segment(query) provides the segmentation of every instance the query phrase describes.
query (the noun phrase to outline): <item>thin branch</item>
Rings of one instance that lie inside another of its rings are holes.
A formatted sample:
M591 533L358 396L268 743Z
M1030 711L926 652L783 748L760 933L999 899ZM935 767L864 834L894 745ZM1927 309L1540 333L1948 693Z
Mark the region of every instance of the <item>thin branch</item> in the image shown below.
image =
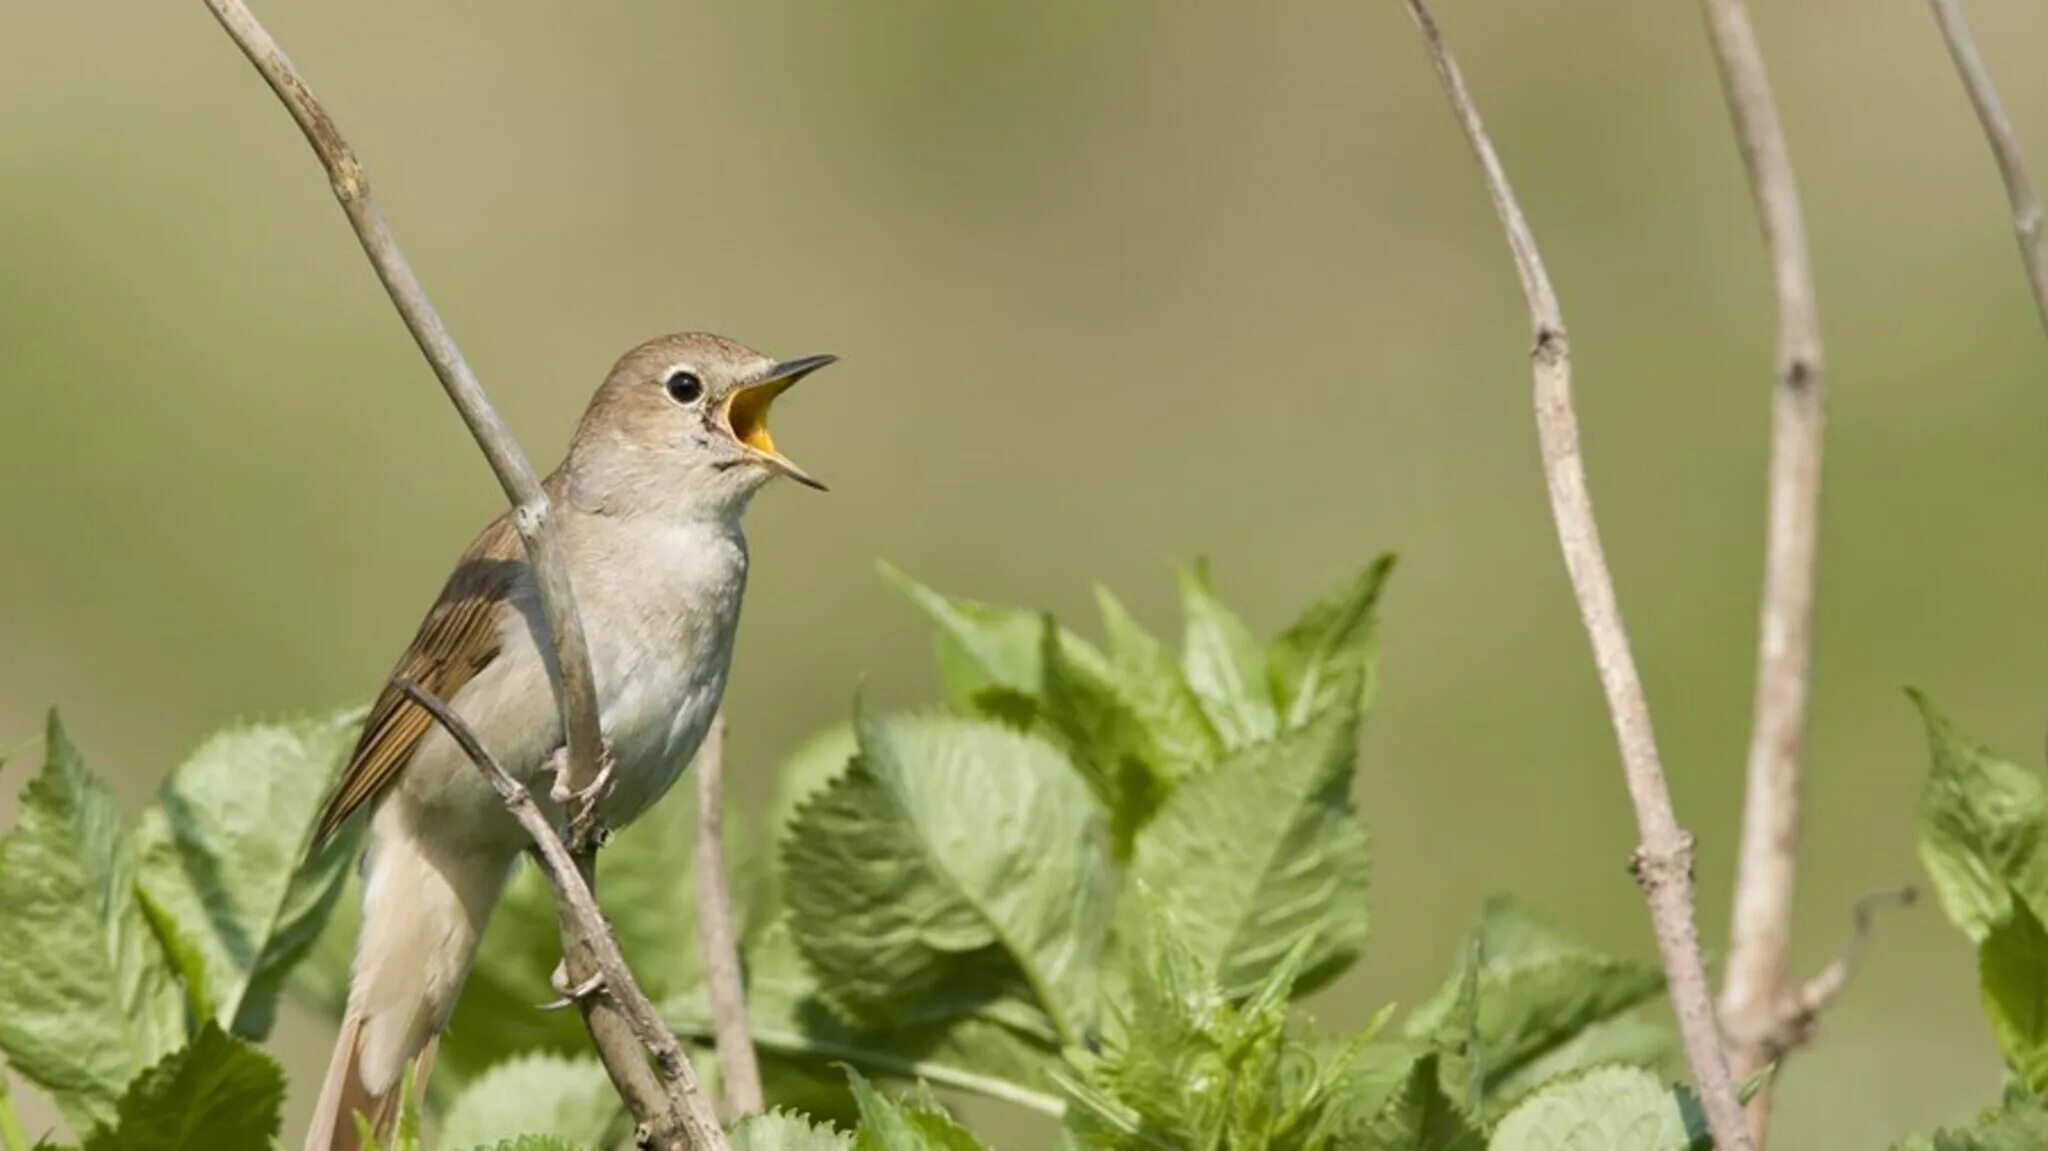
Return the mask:
M1572 402L1569 350L1559 304L1533 237L1460 72L1423 0L1405 0L1452 106L1479 163L1511 250L1527 303L1534 340L1533 367L1536 418L1553 515L1566 564L1608 704L1641 837L1631 866L1645 894L1686 1056L1716 1144L1723 1151L1750 1151L1754 1148L1721 1043L1694 920L1693 839L1678 824L1666 784L1646 702L1599 537L1579 445L1579 429Z
M1867 953L1875 918L1878 911L1911 906L1918 898L1917 888L1908 887L1871 894L1858 901L1852 913L1853 923L1851 940L1844 953L1790 994L1775 1014L1775 1030L1764 1039L1767 1067L1788 1052L1811 1042L1823 1012L1847 987Z
M2042 201L2024 166L2018 139L1968 28L1958 0L1930 0L1950 54L1961 77L1996 160L2012 213L2014 230L2036 307L2044 328L2048 328L2048 234L2044 234Z
M588 952L600 982L594 987L582 983L578 1002L603 998L617 1004L631 1030L626 1037L592 1035L600 1057L641 1127L642 1146L722 1151L726 1141L695 1080L680 1044L636 983L573 856L527 789L512 777L483 746L471 728L443 702L409 678L399 677L393 683L411 700L427 711L462 748L534 841L534 857L555 893L565 954ZM658 1084L647 1073L650 1055L660 1078Z
M599 776L603 756L598 706L584 631L572 596L565 553L551 526L550 506L538 476L493 406L428 298L395 239L352 149L294 65L242 0L204 0L210 10L291 114L327 173L334 194L392 302L486 458L514 509L514 522L535 573L543 612L552 636L559 673L555 686L568 752L567 787L576 792L589 792ZM580 852L595 830L592 802L578 805L571 842Z
M723 832L725 719L722 711L716 715L696 757L699 808L696 851L697 913L715 1028L715 1043L726 1105L731 1119L761 1112L764 1104L760 1072L751 1037L745 990L733 913L728 892Z
M1803 219L1786 141L1757 40L1742 0L1703 0L1707 25L1769 255L1778 315L1777 379L1774 395L1765 573L1744 816L1732 915L1731 942L1721 1005L1735 1076L1748 1077L1775 1059L1764 1040L1779 1028L1779 1012L1787 1000L1802 788L1810 710L1811 667L1824 430L1824 366L1813 278ZM1768 1130L1772 1093L1768 1086L1749 1105L1759 1144Z

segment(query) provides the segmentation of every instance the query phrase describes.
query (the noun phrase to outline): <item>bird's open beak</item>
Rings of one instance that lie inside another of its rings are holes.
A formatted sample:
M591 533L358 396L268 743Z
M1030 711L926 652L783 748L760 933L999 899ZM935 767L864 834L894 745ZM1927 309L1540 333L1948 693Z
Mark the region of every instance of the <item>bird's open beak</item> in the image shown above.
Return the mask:
M728 430L735 440L752 453L766 466L812 488L824 491L826 486L779 453L769 432L768 418L771 405L778 396L810 373L836 362L837 356L816 355L774 364L761 378L732 390L724 406L724 418Z

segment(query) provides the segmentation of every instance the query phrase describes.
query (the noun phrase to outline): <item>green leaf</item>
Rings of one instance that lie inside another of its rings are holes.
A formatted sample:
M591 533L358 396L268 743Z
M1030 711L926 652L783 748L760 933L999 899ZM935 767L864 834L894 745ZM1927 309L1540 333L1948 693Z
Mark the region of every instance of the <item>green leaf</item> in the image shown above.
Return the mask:
M1980 986L1984 1007L2009 1068L2031 1092L2048 1091L2048 932L2023 900L2014 900L2011 919L1994 927L1979 948Z
M950 704L965 710L982 710L988 695L1036 697L1040 682L1039 650L1041 619L1037 612L949 597L924 586L890 564L880 564L881 575L938 626L937 651L943 689Z
M948 988L990 998L1019 978L1069 1042L1081 1034L1091 1017L1100 958L1108 927L1114 883L1100 811L1068 763L1051 745L992 723L949 717L880 721L860 719L860 755L847 771L802 807L785 842L786 895L797 942L837 1004L855 1018L884 1023Z
M50 1092L75 1130L87 1130L114 1117L116 1101L133 1078L185 1041L183 1009L175 978L134 895L132 853L116 802L104 784L89 774L54 714L50 717L45 768L23 791L18 822L0 851L0 939L14 941L0 948L0 1045L17 1071Z
M1637 1068L1599 1068L1565 1080L1555 1081L1535 1092L1505 1115L1488 1145L1489 1151L1694 1151L1711 1146L1702 1113L1687 1091L1667 1089L1653 1074Z
M731 1151L852 1151L853 1136L835 1130L829 1123L815 1124L803 1116L783 1111L771 1111L743 1118L729 1134Z
M444 1148L489 1145L524 1135L550 1136L578 1146L609 1146L627 1126L621 1102L602 1065L592 1056L566 1057L542 1052L517 1055L474 1078L455 1098L443 1114L438 1142Z
M1314 938L1303 980L1311 985L1333 976L1355 957L1368 931L1368 837L1353 808L1350 793L1355 761L1355 711L1345 706L1326 713L1306 727L1240 751L1211 772L1182 783L1138 836L1125 888L1125 907L1137 907L1130 893L1147 889L1178 934L1229 992L1240 994L1260 981L1298 942Z
M1414 1010L1405 1027L1409 1037L1430 1039L1454 1056L1445 1063L1455 1072L1476 1065L1488 1112L1496 1111L1542 1081L1595 1063L1660 1059L1669 1049L1668 1030L1647 1027L1629 1013L1658 995L1665 986L1661 968L1599 954L1550 929L1511 898L1497 896L1487 901L1461 955L1459 966L1434 996Z
M1179 573L1185 626L1183 662L1187 680L1226 746L1236 750L1272 739L1279 730L1279 718L1274 707L1265 656L1241 620L1214 596L1205 564Z
M1341 590L1310 607L1267 648L1274 695L1287 727L1300 727L1315 715L1341 702L1355 703L1361 713L1369 709L1377 690L1377 631L1375 610L1386 579L1396 563L1392 555L1383 555Z
M355 739L361 713L355 710L322 718L231 728L211 737L170 775L153 804L143 814L136 831L137 881L149 900L179 925L201 959L219 1023L234 1033L260 1039L268 1033L286 974L312 948L338 896L355 845L353 836L339 836L309 860L305 854L324 802Z
M921 1081L998 1100L1043 1113L1058 1114L1061 1106L1048 1073L1058 1059L1049 1035L1041 1039L990 1017L993 1006L970 998L925 1000L891 1021L867 1029L850 1024L830 1009L817 979L799 955L786 918L766 929L746 955L750 1032L757 1049L820 1073L830 1071L835 1087L845 1080L836 1068L849 1063L870 1074ZM715 1033L707 996L701 990L663 1004L663 1014L680 1033L707 1043Z
M1118 859L1127 858L1136 830L1151 818L1172 781L1164 756L1149 732L1103 671L1066 653L1058 626L1049 615L1044 618L1041 645L1043 684L1040 714L1044 726L1065 751L1090 788L1110 814L1113 847Z
M529 1134L503 1140L493 1144L479 1145L472 1151L586 1151L586 1146L557 1136Z
M1477 1125L1441 1087L1443 1077L1436 1055L1428 1055L1416 1061L1401 1087L1372 1119L1355 1145L1359 1151L1481 1151L1487 1144Z
M847 1075L862 1118L852 1144L857 1151L983 1151L985 1145L950 1116L927 1091L922 1089L902 1099L891 1099L879 1093L858 1071L848 1068Z
M2048 1104L2037 1098L2010 1099L2002 1109L1987 1113L1972 1127L1965 1129L1950 1129L1912 1138L1895 1145L1898 1151L2035 1151L2048 1146Z
M168 911L154 903L146 889L138 885L135 890L135 896L157 942L172 964L184 992L187 1018L194 1021L214 1020L217 1015L205 959L198 946Z
M1144 629L1106 588L1096 588L1108 644L1109 671L1118 694L1147 729L1160 756L1155 766L1174 781L1205 770L1220 758L1226 748L1174 654Z
M213 1151L268 1147L278 1133L285 1085L282 1071L270 1057L208 1021L190 1044L143 1072L120 1097L114 1122L95 1131L85 1142L85 1151Z
M2037 774L2004 760L1964 736L1918 692L1910 693L1925 722L1933 763L1921 799L1919 855L1945 912L1973 941L1981 943L1993 928L2010 918L2014 891L2033 906L2036 916L2048 914L2048 791Z

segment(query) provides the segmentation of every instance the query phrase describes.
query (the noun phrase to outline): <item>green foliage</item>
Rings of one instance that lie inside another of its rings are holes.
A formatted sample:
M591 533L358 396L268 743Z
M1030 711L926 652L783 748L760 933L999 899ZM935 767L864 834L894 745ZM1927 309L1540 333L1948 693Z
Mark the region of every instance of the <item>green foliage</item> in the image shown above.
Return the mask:
M1512 899L1497 896L1486 903L1451 978L1406 1021L1406 1032L1413 1038L1430 1040L1447 1053L1446 1071L1453 1082L1476 1083L1487 1114L1494 1115L1538 1083L1601 1064L1655 1066L1664 1061L1675 1043L1667 1028L1644 1022L1635 1010L1661 994L1665 983L1659 967L1595 953L1543 924Z
M215 734L170 775L135 832L139 887L163 919L177 924L204 974L204 988L218 1022L235 1033L259 1039L268 1033L285 972L310 949L338 895L353 852L351 836L338 837L309 862L304 857L324 800L354 742L361 715L351 712L320 719L238 727Z
M2006 1106L1983 1115L1976 1124L1968 1128L1942 1130L1929 1135L1917 1136L1895 1145L1897 1151L2035 1151L2048 1146L2048 1105L2038 1098L2022 1097L2007 1101Z
M274 1060L209 1020L203 1024L189 1045L169 1055L137 1077L120 1097L114 1119L87 1138L84 1151L206 1151L265 1147L278 1134L280 1110L285 1089L283 1073Z
M1548 1084L1508 1112L1494 1132L1489 1151L1703 1151L1711 1146L1703 1116L1688 1091L1667 1089L1654 1075L1639 1069L1607 1067Z
M0 850L0 937L12 941L0 949L0 1045L17 1071L52 1094L74 1129L87 1130L114 1119L116 1104L132 1079L176 1049L186 1037L183 1009L173 973L134 893L134 849L113 798L103 783L89 774L54 713L49 719L45 768L22 792L20 819Z
M592 1056L565 1057L548 1053L517 1055L473 1078L442 1113L438 1144L449 1149L498 1145L523 1135L551 1137L573 1146L608 1146L629 1126L621 1101L601 1064Z
M907 1021L934 1009L963 1014L992 1001L1019 998L1042 1009L1061 1036L1074 1039L1090 1021L1101 952L1109 924L1113 879L1101 814L1067 761L1050 744L992 723L945 717L859 722L859 755L848 769L801 808L784 843L791 922L797 945L823 978L830 999L856 1020Z
M1184 645L1176 654L1102 591L1102 649L1036 612L953 599L891 574L937 626L948 711L903 716L860 715L804 744L783 767L764 840L733 819L748 1005L773 1110L734 1129L738 1151L981 1151L983 1144L929 1093L938 1086L1057 1116L1069 1151L1586 1151L1688 1137L1688 1100L1643 1071L1669 1052L1669 1034L1639 1012L1662 988L1656 968L1591 952L1504 899L1490 902L1445 984L1386 1039L1390 1008L1350 1035L1312 1033L1297 998L1355 963L1367 939L1369 842L1352 800L1358 728L1376 693L1375 609L1392 561L1379 561L1262 644L1196 570L1183 576ZM280 985L338 1015L357 921L347 844L303 858L312 818L352 732L347 716L236 729L215 737L173 773L131 839L104 791L53 727L50 765L25 796L23 820L0 849L0 930L62 944L0 953L0 1049L64 1103L89 1148L268 1145L283 1089L274 1066L243 1040L267 1031ZM521 869L495 914L438 1060L432 1104L437 1151L615 1147L628 1122L573 1013L539 1012L559 950L552 896L533 869ZM679 788L607 849L602 894L634 971L708 1068L711 1022L694 924L695 790ZM2037 1067L2043 1023L2032 1007L2043 934L2017 871L1982 865L2002 886L1968 904L1984 908L1985 998L2015 1068ZM1977 867L1986 815L1957 802L1943 849ZM422 1151L420 1110L408 1075L390 1151Z
M1366 938L1369 858L1366 834L1351 805L1357 719L1355 694L1349 693L1306 726L1243 749L1175 791L1137 839L1123 906L1139 907L1131 893L1148 891L1177 933L1225 987L1241 995L1267 979L1281 959L1307 940L1313 940L1303 978L1309 985L1340 971L1356 957Z

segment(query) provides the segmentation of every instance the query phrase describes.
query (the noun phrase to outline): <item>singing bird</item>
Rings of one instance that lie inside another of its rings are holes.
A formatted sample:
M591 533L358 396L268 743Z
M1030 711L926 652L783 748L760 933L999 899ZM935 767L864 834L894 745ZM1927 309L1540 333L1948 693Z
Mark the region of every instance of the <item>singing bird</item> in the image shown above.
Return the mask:
M485 925L527 838L486 781L443 729L395 686L408 678L452 706L499 761L545 803L551 803L548 773L564 738L551 687L555 656L521 540L507 514L487 526L464 554L375 702L353 754L315 832L315 850L360 812L370 811L363 889L363 919L342 1028L307 1140L308 1151L354 1151L358 1111L385 1134L394 1121L398 1083L408 1060L427 1062L456 1002ZM663 795L691 760L721 703L749 565L741 519L754 494L776 474L823 488L777 450L766 423L773 399L834 356L775 361L723 337L694 332L650 340L621 357L591 399L563 462L544 482L586 635L611 765L596 813L605 827L622 827Z

